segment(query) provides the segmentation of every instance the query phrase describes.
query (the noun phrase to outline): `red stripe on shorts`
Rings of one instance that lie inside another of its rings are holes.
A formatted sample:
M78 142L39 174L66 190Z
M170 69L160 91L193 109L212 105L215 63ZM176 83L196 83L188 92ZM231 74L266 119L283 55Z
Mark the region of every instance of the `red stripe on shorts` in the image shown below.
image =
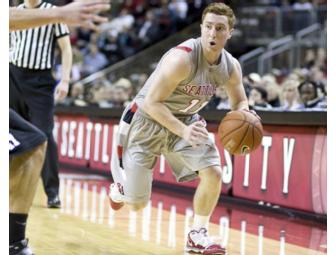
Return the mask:
M122 158L123 149L124 148L120 145L117 146L117 152L119 160L120 159Z
M138 107L136 103L133 103L131 107L131 112L134 113L137 111Z

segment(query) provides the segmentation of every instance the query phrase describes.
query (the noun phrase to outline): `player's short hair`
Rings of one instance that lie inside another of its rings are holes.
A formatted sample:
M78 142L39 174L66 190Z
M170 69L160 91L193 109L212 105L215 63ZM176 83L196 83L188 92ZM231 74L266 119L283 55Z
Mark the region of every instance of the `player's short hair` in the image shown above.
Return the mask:
M216 2L208 5L204 10L202 14L202 24L207 13L212 13L218 15L222 15L227 16L229 25L231 30L233 28L236 20L236 18L232 9L227 5L223 3L220 3Z

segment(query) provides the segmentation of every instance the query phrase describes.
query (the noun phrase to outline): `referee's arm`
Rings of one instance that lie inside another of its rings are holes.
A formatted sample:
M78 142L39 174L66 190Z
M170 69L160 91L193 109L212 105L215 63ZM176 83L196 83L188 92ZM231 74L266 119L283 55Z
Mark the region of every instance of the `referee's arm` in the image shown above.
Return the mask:
M72 51L69 34L61 37L57 39L57 42L61 50L61 58L62 62L61 69L61 80L59 84L57 86L55 92L55 100L57 101L61 100L65 98L68 92L69 88L69 84L71 72L72 64Z
M49 10L47 11L43 9L18 9L14 7L10 7L9 10L9 30L12 31L26 29L52 23L58 23L61 19L61 14L60 14L58 9Z

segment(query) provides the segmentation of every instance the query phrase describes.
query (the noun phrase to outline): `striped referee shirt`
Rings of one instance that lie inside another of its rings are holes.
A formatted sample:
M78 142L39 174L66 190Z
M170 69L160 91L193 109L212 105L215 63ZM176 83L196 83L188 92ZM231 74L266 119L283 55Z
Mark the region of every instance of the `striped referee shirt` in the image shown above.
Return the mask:
M70 34L68 27L64 24L50 24L39 27L11 32L10 34L11 38L10 57L9 62L18 67L36 70L42 70L51 69L53 65L54 61L54 53L55 43L57 39ZM47 2L43 2L34 8L43 9L55 8L57 7ZM24 4L22 4L17 7L18 9L26 8Z

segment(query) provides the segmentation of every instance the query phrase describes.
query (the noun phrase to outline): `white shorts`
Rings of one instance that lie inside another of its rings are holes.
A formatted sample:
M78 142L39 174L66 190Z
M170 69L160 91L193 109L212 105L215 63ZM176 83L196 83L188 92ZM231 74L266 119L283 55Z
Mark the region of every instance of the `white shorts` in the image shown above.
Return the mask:
M140 109L136 109L134 105L126 108L121 119L117 136L117 140L112 157L111 168L112 175L115 183L122 187L123 192L120 196L119 200L131 203L136 203L145 202L150 199L153 175L153 169L159 156L162 154L165 158L170 166L178 182L194 180L198 175L198 171L214 165L220 166L220 158L219 153L213 141L209 138L207 143L194 148L186 141L173 133L152 119ZM188 125L200 119L199 115L196 114L191 116L187 116L179 119Z

